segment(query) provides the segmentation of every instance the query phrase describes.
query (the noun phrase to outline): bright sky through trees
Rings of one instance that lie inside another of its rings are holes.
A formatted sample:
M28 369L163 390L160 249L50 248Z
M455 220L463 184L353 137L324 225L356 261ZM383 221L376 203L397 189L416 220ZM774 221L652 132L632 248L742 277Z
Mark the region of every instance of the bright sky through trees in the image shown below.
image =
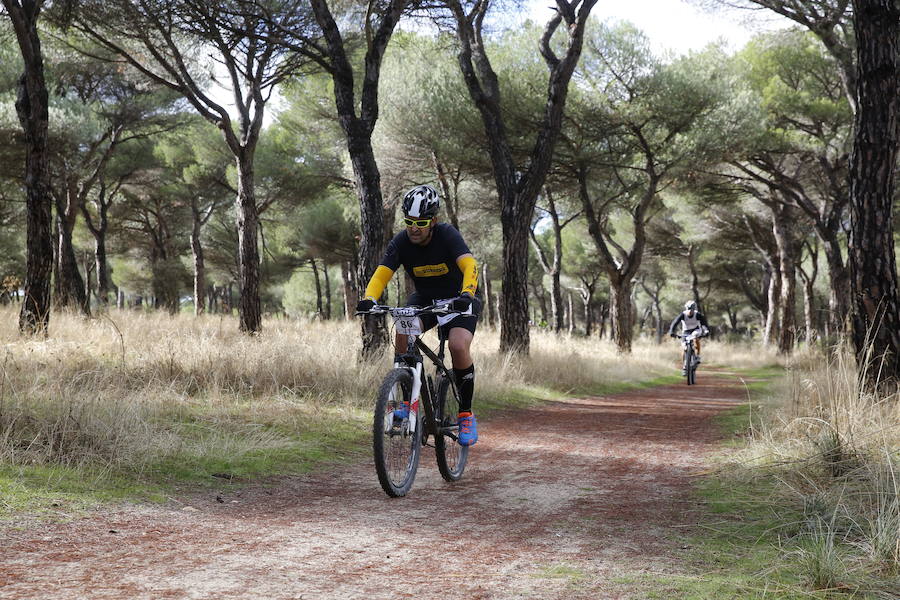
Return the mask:
M591 12L594 17L602 20L615 19L631 22L644 32L651 41L655 52L670 50L679 55L701 47L720 38L726 39L732 50L740 49L756 32L785 26L791 23L767 11L755 11L751 13L736 10L712 12L705 11L696 4L679 0L629 0L600 2ZM553 2L549 0L527 0L527 17L539 23L547 21L552 14L551 9Z

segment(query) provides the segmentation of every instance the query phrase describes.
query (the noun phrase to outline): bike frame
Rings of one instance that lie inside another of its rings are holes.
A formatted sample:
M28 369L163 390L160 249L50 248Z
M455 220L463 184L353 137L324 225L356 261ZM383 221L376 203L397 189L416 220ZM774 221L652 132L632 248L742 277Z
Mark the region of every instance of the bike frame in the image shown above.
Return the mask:
M429 434L436 435L440 434L438 421L436 416L437 388L431 376L424 373L423 355L431 361L437 375L445 377L453 388L452 392L458 396L458 389L456 383L449 370L444 363L445 350L447 337L442 326L438 325L438 334L439 344L436 352L422 341L420 334L407 334L407 351L396 357L394 368L404 368L410 370L413 380L411 397L414 403L417 397L425 411L423 443ZM384 307L384 312L396 318L396 313L402 310L409 316L417 317L423 314L449 314L447 302L418 309L395 309Z
M697 367L695 360L696 355L695 350L694 341L699 338L703 337L702 333L699 329L687 334L683 334L679 335L683 349L683 354L682 363L685 370L689 385L694 383L694 373Z
M680 335L683 349L683 365L688 366L684 359L686 359L689 353L692 357L695 353L694 340L702 336L695 331L687 335L683 334Z

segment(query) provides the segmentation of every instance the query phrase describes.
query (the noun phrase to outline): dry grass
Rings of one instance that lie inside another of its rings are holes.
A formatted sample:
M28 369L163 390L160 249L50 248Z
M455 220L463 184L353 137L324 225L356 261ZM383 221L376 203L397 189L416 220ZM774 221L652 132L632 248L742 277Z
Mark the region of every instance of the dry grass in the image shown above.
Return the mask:
M240 455L289 447L291 435L311 429L324 419L362 422L373 392L389 365L390 355L374 363L358 362L359 324L341 321L266 320L260 336L239 334L235 318L120 311L89 320L70 314L54 314L47 339L23 339L17 332L15 307L0 308L0 464L96 464L139 471L156 463L185 456ZM678 373L678 345L638 343L631 357L618 356L609 341L533 332L530 357L518 358L498 353L499 334L482 328L473 347L478 371L477 401L577 390L581 392ZM713 345L706 354L755 365L760 353Z
M739 472L738 465L757 467L745 471L748 478L776 478L781 495L793 510L784 512L781 532L785 546L793 548L790 555L804 564L810 584L818 588L846 586L865 589L868 584L883 592L885 583L900 591L900 421L900 395L878 395L866 391L859 381L855 364L846 351L836 351L829 357L799 354L781 386L775 393L765 419L756 425L745 449L738 456L730 472ZM753 498L750 502L769 502L769 498Z
M389 365L390 353L375 363L359 363L359 323L342 321L266 320L261 334L251 337L239 333L235 318L118 311L88 321L76 315L54 314L47 339L26 339L18 335L14 307L1 307L0 322L0 461L7 464L94 464L139 471L162 461L188 456L243 455L260 451L275 451L290 445L290 438L330 419L362 422L373 392ZM623 383L644 381L677 371L678 351L676 344L637 344L631 357L618 356L609 341L533 332L530 357L520 358L498 353L499 334L482 328L473 348L478 369L477 399L495 400L538 393L594 390ZM733 349L726 360L747 360L752 355ZM725 354L725 347L713 347L706 355Z

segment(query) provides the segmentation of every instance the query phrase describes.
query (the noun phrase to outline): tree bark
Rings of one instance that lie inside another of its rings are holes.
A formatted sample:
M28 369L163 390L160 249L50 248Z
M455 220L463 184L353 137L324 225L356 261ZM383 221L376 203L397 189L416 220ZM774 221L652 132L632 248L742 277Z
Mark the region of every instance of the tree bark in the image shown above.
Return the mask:
M898 57L900 53L900 6L893 0L855 0L853 4L858 66L856 93L858 108L855 121L855 136L850 168L851 226L849 261L852 292L852 328L857 360L868 386L874 387L883 382L897 383L900 378L900 309L892 216L892 205L894 198L894 170L896 166L898 146L898 101L900 90L898 79Z
M377 267L384 250L384 234L383 201L379 171L372 147L371 138L378 116L378 85L383 56L398 20L410 0L393 0L382 10L380 23L374 32L367 20L367 47L361 91L360 109L358 116L355 95L354 73L347 56L344 41L326 0L311 0L316 20L323 33L327 49L328 66L334 86L335 102L340 123L345 135L355 179L360 209L360 237L357 282L367 281ZM365 316L362 323L362 354L367 357L375 355L387 345L387 331L384 316Z
M610 317L611 333L619 353L630 353L632 348L633 328L633 308L631 299L632 291L631 280L619 279L610 283Z
M763 339L763 344L767 346L775 344L779 329L780 321L780 303L782 278L779 270L776 264L771 264L771 271L767 292L767 309L765 315L765 319Z
M501 335L500 345L501 351L527 354L530 346L530 336L528 302L528 278L527 273L528 239L530 228L530 215L527 220L512 218L504 213L503 222L503 258L504 272L500 302Z
M200 237L202 225L202 217L196 203L192 201L192 225L190 241L191 246L194 270L193 284L194 306L195 316L200 316L206 312L206 304L205 291L206 287L205 264L205 259Z
M254 156L253 147L242 149L236 160L238 193L235 206L238 235L240 291L239 326L241 332L256 333L261 330L261 310L259 292L260 262L258 242L259 219L254 186Z
M779 271L781 280L779 300L781 317L778 338L778 354L787 355L792 353L796 337L796 257L795 253L796 245L792 231L795 223L790 205L778 205L773 208L773 231L778 251Z
M95 204L97 211L97 220L96 224L88 211L85 204L81 203L81 209L84 220L95 241L95 267L97 283L97 295L101 311L108 307L110 290L109 271L106 244L106 237L108 229L108 212L110 204L108 200L108 190L101 181Z
M550 167L553 151L560 131L568 93L569 83L582 50L584 33L590 12L597 0L572 1L557 0L557 15L548 23L540 42L540 51L549 70L547 99L541 124L526 167L520 168L515 162L502 111L498 78L490 62L482 35L482 27L490 2L483 0L475 1L468 15L459 0L452 0L447 3L455 18L460 45L457 57L461 72L472 100L480 114L488 143L493 175L500 203L503 235L503 289L500 312L501 324L500 351L528 354L530 346L528 322L527 275L528 232L535 204ZM563 22L567 41L566 52L562 59L557 57L549 41Z
M47 335L50 312L50 288L53 263L50 180L48 155L49 97L45 81L42 52L37 26L43 2L32 0L1 0L11 20L24 64L24 71L18 82L16 112L23 130L26 149L24 183L26 198L26 273L24 285L24 296L19 317L19 328L22 333Z
M840 336L849 320L850 310L850 280L849 271L842 256L842 250L840 242L835 235L834 240L824 239L824 250L829 271L829 304L828 333L832 336Z
M482 274L482 278L485 288L485 306L487 323L489 327L495 327L495 319L494 300L493 287L489 275L488 266L486 263L481 266Z
M797 271L803 282L804 303L805 339L809 346L813 345L819 338L819 316L816 304L814 287L817 280L818 270L818 260L819 252L818 243L804 243L804 247L809 249L809 262L811 266L808 274L802 265L803 259L798 264Z
M356 303L359 293L354 278L355 271L349 261L345 261L341 263L342 291L344 311L344 315L347 320L353 320L355 311Z
M814 279L804 279L804 315L806 334L805 338L808 345L813 345L818 338L818 331L815 316L815 304Z
M451 189L446 171L436 152L432 149L431 154L432 162L436 173L437 179L444 201L445 210L450 224L459 231L459 222L455 195Z
M331 320L332 316L332 306L331 287L329 273L328 264L323 262L324 285L325 297L325 313L324 315L326 320Z
M77 182L73 180L65 180L62 184L63 189L59 190L56 199L57 237L56 260L57 260L56 305L60 307L76 306L85 316L90 316L89 300L84 293L85 285L79 269L78 262L72 240L72 233L74 229L77 216L80 211L80 200L77 187Z
M316 292L316 318L320 320L324 317L323 303L323 296L321 282L318 268L314 258L310 258L309 260L313 275Z
M594 315L593 298L596 286L596 276L589 281L582 275L581 280L582 285L578 290L584 306L585 332L585 337L590 337L592 333L595 319Z
M553 256L551 260L539 242L532 228L530 228L530 238L544 271L551 278L551 308L553 331L559 333L564 329L564 321L561 279L562 251L562 230L571 219L561 224L552 193L547 188L545 195L548 202L548 208L542 209L550 216L553 236Z

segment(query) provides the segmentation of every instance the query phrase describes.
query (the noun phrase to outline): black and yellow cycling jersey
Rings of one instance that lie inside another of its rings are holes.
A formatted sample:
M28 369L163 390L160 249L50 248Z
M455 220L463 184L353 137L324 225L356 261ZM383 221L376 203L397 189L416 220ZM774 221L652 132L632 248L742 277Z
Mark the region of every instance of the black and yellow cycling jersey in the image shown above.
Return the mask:
M364 297L376 300L380 297L394 273L402 265L410 276L420 297L430 300L453 298L465 292L475 296L477 289L477 264L461 235L452 225L439 223L433 227L431 238L424 247L413 243L404 229L391 240L378 268L367 286Z

